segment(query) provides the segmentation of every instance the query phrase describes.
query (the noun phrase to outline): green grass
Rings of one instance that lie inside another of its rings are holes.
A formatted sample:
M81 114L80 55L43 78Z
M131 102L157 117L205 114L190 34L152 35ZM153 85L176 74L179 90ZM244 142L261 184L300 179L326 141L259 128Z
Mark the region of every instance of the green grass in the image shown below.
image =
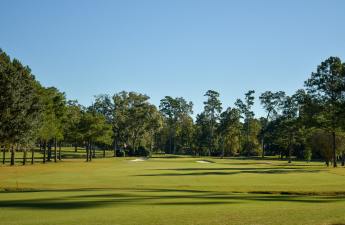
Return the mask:
M343 209L345 205L345 171L343 167L336 168L326 167L322 161L306 163L295 159L290 165L284 160L272 157L260 158L228 158L224 159L204 157L176 156L160 154L155 154L149 160L141 162L124 161L132 158L112 158L113 152L107 151L106 158L102 158L102 151L98 152L93 162L85 162L85 149L79 149L76 154L73 148L63 148L63 160L57 163L49 162L43 165L41 152L36 152L37 159L34 165L20 166L22 152L17 153L17 166L9 166L9 161L0 167L0 224L69 224L73 223L86 224L247 224L338 224L345 223ZM208 160L216 163L204 164L196 163L200 160Z

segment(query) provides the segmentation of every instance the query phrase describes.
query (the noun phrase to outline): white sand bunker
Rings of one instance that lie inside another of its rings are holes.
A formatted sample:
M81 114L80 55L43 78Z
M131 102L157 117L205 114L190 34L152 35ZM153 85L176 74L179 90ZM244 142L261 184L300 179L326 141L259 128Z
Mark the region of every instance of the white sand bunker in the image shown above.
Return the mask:
M275 163L267 161L262 161L261 163L271 164L275 164Z
M202 163L215 163L213 162L208 161L202 160L204 161L197 161L195 162Z
M123 160L126 161L145 161L149 159L147 158L138 158L134 160Z

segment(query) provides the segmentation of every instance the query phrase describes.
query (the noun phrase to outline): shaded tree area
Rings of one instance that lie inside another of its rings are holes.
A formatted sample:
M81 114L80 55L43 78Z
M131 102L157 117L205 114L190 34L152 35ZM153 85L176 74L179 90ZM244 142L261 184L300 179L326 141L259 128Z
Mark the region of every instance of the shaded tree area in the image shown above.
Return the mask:
M15 165L15 156L16 150L20 149L24 151L23 164L27 163L26 162L27 149L32 149L38 137L38 134L43 124L44 115L43 100L39 92L40 84L35 80L35 76L31 74L31 70L28 66L24 67L17 59L10 60L10 57L0 49L0 142L3 146L3 163L5 163L6 154L6 150L11 152L11 165Z

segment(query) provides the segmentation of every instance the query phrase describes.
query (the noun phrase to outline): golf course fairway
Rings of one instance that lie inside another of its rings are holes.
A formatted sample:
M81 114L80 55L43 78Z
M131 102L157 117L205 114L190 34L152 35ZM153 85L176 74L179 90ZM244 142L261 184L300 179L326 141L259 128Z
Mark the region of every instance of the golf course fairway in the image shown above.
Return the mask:
M85 162L82 149L75 154L71 148L63 148L64 160L57 162L41 163L39 150L35 164L20 165L20 153L17 153L17 165L10 167L8 163L0 166L0 224L170 224L345 224L345 169L341 167L336 168L328 167L321 161L307 163L301 160L295 160L289 164L284 160L273 157L259 158L230 158L178 156L159 154L153 154L153 157L146 160L130 161L137 158L111 157L111 152L107 152L106 158L101 158L102 152L99 152L91 162ZM214 163L200 163L196 161L209 161Z

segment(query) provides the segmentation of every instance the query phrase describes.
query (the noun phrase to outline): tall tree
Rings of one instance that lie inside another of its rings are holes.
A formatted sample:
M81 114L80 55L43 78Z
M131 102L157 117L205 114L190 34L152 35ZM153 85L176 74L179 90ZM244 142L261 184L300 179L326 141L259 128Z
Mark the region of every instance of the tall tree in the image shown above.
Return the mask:
M254 103L254 96L251 95L255 93L255 91L254 90L250 90L246 93L245 94L245 104L241 99L237 99L235 103L239 112L242 117L244 117L247 123L247 140L249 143L250 123L250 118L253 118L255 114L254 113L253 111L250 111L251 107Z
M235 108L228 107L225 111L220 114L220 122L218 127L216 131L219 134L223 137L222 148L222 160L224 156L224 146L225 140L227 136L232 136L238 133L242 126L240 122L240 116L238 112Z
M76 152L77 152L78 142L80 142L83 140L81 134L79 130L79 125L78 127L82 114L82 112L85 111L85 107L79 104L77 100L69 100L67 103L67 114L66 112L67 119L67 123L65 127L64 135L65 139L66 139L74 143L75 151Z
M190 155L193 155L192 141L192 137L195 129L194 124L193 118L189 115L185 114L186 115L182 115L180 119L181 119L182 130L183 128L185 132L182 132L181 135L184 135L180 138L184 139L186 144L189 149L190 153Z
M101 143L110 144L111 142L111 137L113 134L112 129L110 124L106 123L106 117L101 114L96 112L95 110L90 109L84 113L81 118L79 127L87 146L87 161L92 160L91 147L93 141L99 142Z
M311 131L305 125L305 119L303 115L303 109L301 109L299 104L301 100L303 93L300 89L294 95L290 96L286 96L283 100L280 107L282 113L281 118L281 122L276 125L274 132L276 137L282 141L288 144L289 163L291 163L291 157L293 145L298 145L305 144L308 135Z
M64 92L60 92L59 90L54 87L49 87L51 88L48 88L51 93L51 97L53 110L55 115L55 133L54 135L55 139L54 143L55 145L55 149L54 160L56 163L58 159L57 148L57 141L63 139L64 135L65 128L68 123L68 119L67 115L68 113L68 109L66 100L66 96ZM61 151L59 151L59 158L61 161Z
M161 100L160 99L160 104L159 108L163 115L163 116L169 120L169 125L170 131L169 136L170 134L169 154L171 153L171 145L172 141L171 136L171 130L173 119L174 113L176 109L177 105L177 102L173 98L169 96L165 96L165 98Z
M112 120L112 124L114 135L114 155L112 156L116 157L117 146L117 142L120 141L124 141L127 131L128 127L126 123L128 105L127 104L127 92L123 91L122 92L114 94L112 98L113 100L113 105L112 109L113 113Z
M196 149L195 154L199 153L199 155L201 155L201 151L205 148L207 149L208 142L207 138L208 138L210 133L209 131L210 119L206 112L202 112L202 113L196 115L195 129L194 136L193 138L196 146Z
M44 150L43 163L45 163L47 159L47 145L49 141L48 157L48 161L50 161L51 153L51 139L55 139L57 137L62 138L63 134L64 126L66 121L65 114L67 112L66 108L65 93L62 93L54 87L45 88L43 86L40 90L40 93L43 99L44 105L43 103L44 109L44 123L40 133L40 139L44 140Z
M193 114L193 104L190 100L189 104L183 97L179 97L174 99L175 103L173 114L173 118L174 124L173 122L174 132L174 154L176 154L176 130L180 128L178 127L181 126L183 122L183 118L186 117L191 116L189 115Z
M112 125L113 133L114 133L113 137L114 149L114 155L112 156L116 157L116 143L119 138L118 136L119 130L118 130L120 122L123 122L121 117L119 117L120 105L124 105L124 101L127 97L127 93L123 91L122 93L116 94L111 98L109 95L105 94L95 95L95 102L92 106L92 110L93 109L105 116L106 120L107 123ZM126 96L123 100L121 97L121 94ZM115 102L112 102L112 98L113 100Z
M0 49L0 122L0 142L12 144L11 165L15 165L15 146L20 145L26 148L33 144L42 125L43 117L42 99L37 90L38 83L35 81L35 77L31 74L31 70L28 66L24 67L17 59L10 60L10 57Z
M312 72L311 77L305 82L305 86L308 92L312 97L314 102L315 102L321 106L318 116L315 119L317 126L323 129L332 134L333 148L333 166L337 168L336 140L335 133L336 128L339 127L339 118L336 116L339 112L341 103L344 102L344 97L345 89L343 88L344 84L345 74L343 70L344 65L338 57L331 57L320 64L317 68L317 72Z
M294 138L297 133L300 126L297 119L298 113L298 108L296 104L296 103L292 97L286 96L284 100L282 105L283 117L282 123L279 124L276 130L275 130L280 137L284 136L284 137L289 143L289 163L291 163L291 156L293 141Z
M262 106L267 114L266 119L262 121L264 122L262 128L263 130L266 129L267 125L267 121L269 121L270 116L275 115L277 114L277 110L279 105L281 101L285 96L285 92L281 91L280 91L273 93L271 91L267 91L263 93L262 93L260 97L259 98ZM264 158L265 153L264 144L264 134L263 132L262 143L262 157Z
M148 131L150 135L150 152L149 157L153 156L152 155L153 136L155 132L161 128L162 124L162 115L153 104L152 106L151 104L149 114L149 119L146 128Z
M130 128L133 132L133 144L132 155L134 155L136 146L136 142L138 137L138 135L142 129L144 129L145 126L149 119L150 104L147 101L150 97L144 94L140 94L133 92L129 92L128 101L129 108L128 109L128 116L127 123L130 124Z
M204 96L207 96L209 100L205 101L204 102L204 109L206 113L210 115L210 132L209 151L209 156L211 156L212 146L212 141L213 123L215 118L217 118L219 113L221 112L222 108L221 106L222 104L218 98L219 98L219 93L215 91L209 90L208 90Z

